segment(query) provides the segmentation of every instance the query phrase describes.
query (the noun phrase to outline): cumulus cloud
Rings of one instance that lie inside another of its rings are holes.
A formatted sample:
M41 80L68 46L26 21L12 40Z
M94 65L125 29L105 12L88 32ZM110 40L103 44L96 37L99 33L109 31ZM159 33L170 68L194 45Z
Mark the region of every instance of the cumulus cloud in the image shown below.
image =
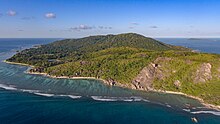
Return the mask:
M81 24L83 25L78 25L80 26L69 28L72 30L78 30L76 31L85 30L90 30L96 28L91 26L85 25Z
M79 25L79 27L77 28L85 30L92 29L93 29L93 27L85 25Z
M51 19L56 18L56 14L54 13L46 13L45 16L46 18Z
M109 30L113 28L110 26L95 26L83 25L84 24L74 27L70 28L71 32L73 30L77 31L86 30L98 29L99 30Z
M152 28L155 29L159 27L157 26L151 26L148 28Z
M9 10L7 13L8 16L16 16L17 14L17 12L12 10Z

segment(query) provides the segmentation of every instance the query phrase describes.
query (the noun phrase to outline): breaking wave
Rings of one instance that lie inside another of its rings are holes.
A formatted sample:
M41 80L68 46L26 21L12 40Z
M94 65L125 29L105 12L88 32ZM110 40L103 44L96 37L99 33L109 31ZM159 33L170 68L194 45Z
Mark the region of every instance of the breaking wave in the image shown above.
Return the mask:
M54 96L54 94L42 93L41 93L35 92L37 93L33 93L37 95L50 97Z
M63 97L68 97L74 99L81 98L82 96L69 95L54 95L56 96L60 97L58 96Z
M13 86L9 85L9 86L2 84L0 84L0 88L2 88L6 90L16 90L18 89Z
M17 91L30 93L41 96L52 97L68 97L74 99L81 98L81 96L67 95L57 94L47 93L43 93L38 90L33 90L23 89L19 89L14 86L10 85L0 84L0 88L2 88L6 90L16 90Z
M94 100L101 101L122 101L129 102L138 101L142 101L149 102L149 101L140 97L116 97L102 96L92 96L90 97Z
M190 112L193 114L211 114L215 115L220 116L220 111L196 111L194 112Z

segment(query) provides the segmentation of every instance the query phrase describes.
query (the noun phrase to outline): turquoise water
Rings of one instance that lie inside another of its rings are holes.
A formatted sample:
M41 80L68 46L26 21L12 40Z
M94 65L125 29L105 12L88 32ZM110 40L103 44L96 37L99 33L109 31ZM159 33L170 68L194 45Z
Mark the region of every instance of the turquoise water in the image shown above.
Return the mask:
M157 93L149 93L115 87L106 86L102 82L95 80L80 80L54 79L37 75L30 75L25 73L28 67L8 64L1 62L0 63L0 124L17 123L25 124L34 123L81 123L103 123L107 124L114 123L130 123L134 124L145 123L159 124L163 123L165 124L169 123L174 124L186 124L193 123L190 117L196 117L201 124L216 124L220 123L220 112L205 108L197 101L183 96ZM47 43L54 41L56 39L0 39L0 61L1 61L13 55L16 50L32 47L33 45ZM189 108L191 109L186 108L186 104L190 104L195 107ZM176 39L172 39L173 42Z

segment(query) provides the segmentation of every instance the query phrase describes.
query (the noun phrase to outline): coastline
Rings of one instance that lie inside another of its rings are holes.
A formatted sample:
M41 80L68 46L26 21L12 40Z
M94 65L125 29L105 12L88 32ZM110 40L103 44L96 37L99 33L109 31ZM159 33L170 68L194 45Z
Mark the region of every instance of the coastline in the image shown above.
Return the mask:
M198 100L201 104L208 108L214 109L220 111L220 105L215 105L207 103L201 98L194 96L186 94L181 92L169 91L154 90L152 91L157 92L171 94L182 95L190 98Z
M33 69L34 66L27 64L14 62L10 62L6 60L3 60L3 62L10 64L16 65L27 66L32 67Z
M181 92L169 91L162 90L150 89L151 90L137 89L135 88L130 85L125 85L120 83L115 86L117 86L122 88L126 88L135 90L139 90L149 92L149 91L152 92L162 93L169 94L183 95L184 96L198 100L201 104L208 108L214 109L220 111L220 105L215 105L207 103L201 98L194 96L186 94ZM35 75L40 75L45 76L50 78L61 79L90 79L99 80L103 82L103 83L107 85L111 86L113 85L106 80L100 78L92 77L76 77L60 76L53 76L46 73L33 72L29 72L28 70L26 71L25 72L25 73ZM34 68L34 66L27 64L21 63L11 62L4 60L3 62L10 64L25 66L30 66L28 67Z
M108 82L105 80L100 78L92 77L75 77L61 76L53 76L46 73L32 72L26 71L25 73L33 75L40 75L45 76L50 78L59 79L90 79L99 80L104 82Z

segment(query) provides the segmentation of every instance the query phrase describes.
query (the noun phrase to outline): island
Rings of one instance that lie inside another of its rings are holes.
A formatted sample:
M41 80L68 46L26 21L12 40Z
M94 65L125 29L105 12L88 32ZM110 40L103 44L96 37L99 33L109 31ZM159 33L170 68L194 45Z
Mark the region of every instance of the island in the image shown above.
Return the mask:
M202 38L190 38L187 40L202 40Z
M154 39L150 38L134 33L124 33L126 34L110 35L104 35L92 36L75 39L66 39L27 49L20 51L5 61L14 64L20 64L32 66L32 68L28 70L28 73L35 74L41 74L55 78L68 78L72 79L81 78L91 78L101 80L106 84L110 85L140 90L151 91L180 94L195 98L199 100L206 105L217 108L219 108L220 102L220 55L216 54L203 53L199 52L199 53L187 48L179 46L175 46L163 43Z

